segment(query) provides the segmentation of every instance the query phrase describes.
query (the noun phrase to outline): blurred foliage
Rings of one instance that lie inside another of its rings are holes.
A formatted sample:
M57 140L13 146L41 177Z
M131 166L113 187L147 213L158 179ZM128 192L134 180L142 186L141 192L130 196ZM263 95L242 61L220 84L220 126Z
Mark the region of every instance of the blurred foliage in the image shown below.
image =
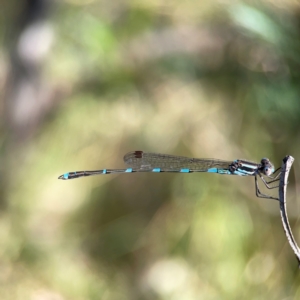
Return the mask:
M23 10L13 1L5 5L6 12L0 27L0 87L2 119L0 141L1 150L0 287L1 299L103 299L107 300L122 299L300 299L299 270L282 228L278 202L255 198L253 178L241 178L208 174L139 174L99 176L69 181L57 181L58 175L68 171L123 167L122 157L126 152L139 149L194 157L213 157L230 160L240 158L258 161L267 155L278 167L286 154L294 155L295 159L288 190L288 205L290 220L296 239L300 242L298 193L300 189L299 138L300 114L300 6L298 1L142 1L66 0L57 2L48 21L55 33L52 48L43 61L40 75L49 94L53 93L55 105L35 123L26 139L18 139L18 131L5 122L5 92L9 84L10 60L17 25Z

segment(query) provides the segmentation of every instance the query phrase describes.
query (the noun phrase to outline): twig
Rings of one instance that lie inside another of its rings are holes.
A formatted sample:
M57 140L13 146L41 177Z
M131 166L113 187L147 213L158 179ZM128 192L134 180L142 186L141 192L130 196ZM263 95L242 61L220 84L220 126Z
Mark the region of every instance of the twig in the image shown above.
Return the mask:
M279 192L280 210L283 227L289 243L295 254L298 261L299 267L300 269L300 250L293 236L290 225L289 224L286 207L286 190L288 182L288 178L291 167L295 159L291 156L287 156L283 159L283 163L281 168L281 172L279 188Z

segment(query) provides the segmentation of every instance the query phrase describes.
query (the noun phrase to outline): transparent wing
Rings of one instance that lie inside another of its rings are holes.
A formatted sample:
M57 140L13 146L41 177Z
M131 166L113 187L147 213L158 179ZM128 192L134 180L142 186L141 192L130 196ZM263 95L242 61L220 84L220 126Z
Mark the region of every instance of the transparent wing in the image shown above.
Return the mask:
M124 160L125 164L133 168L147 170L147 169L160 168L173 169L175 170L185 168L192 170L205 171L211 168L215 168L227 170L229 169L229 165L232 164L232 161L226 161L215 159L188 158L188 157L170 155L166 154L154 153L145 152L141 151L133 151L128 153L124 156Z

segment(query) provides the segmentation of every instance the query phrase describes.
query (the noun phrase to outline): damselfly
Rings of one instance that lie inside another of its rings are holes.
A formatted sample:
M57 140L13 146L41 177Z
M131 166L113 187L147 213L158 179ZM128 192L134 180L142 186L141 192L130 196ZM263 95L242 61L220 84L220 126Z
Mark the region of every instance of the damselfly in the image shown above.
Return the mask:
M280 171L276 176L274 176L280 168L275 170L273 165L268 158L263 158L260 163L257 163L241 159L239 159L232 161L227 161L216 159L191 158L180 156L139 151L128 152L124 157L124 161L128 168L124 169L107 169L88 171L79 171L66 173L58 177L58 179L68 180L86 176L120 173L151 172L155 173L168 172L187 173L204 172L231 175L248 176L255 176L255 182L256 196L260 198L265 198L278 200L279 199L262 193L261 192L258 185L257 176L259 176L264 184L269 190L278 187L278 186L271 187L269 184L279 180ZM272 180L266 181L263 175Z

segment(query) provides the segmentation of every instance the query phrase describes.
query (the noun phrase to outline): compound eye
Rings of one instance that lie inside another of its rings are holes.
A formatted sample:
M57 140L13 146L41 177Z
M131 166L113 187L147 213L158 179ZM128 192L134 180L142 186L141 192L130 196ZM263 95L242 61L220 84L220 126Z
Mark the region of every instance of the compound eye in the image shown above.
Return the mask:
M269 163L269 159L267 158L263 158L261 161L262 166L263 165L267 165L265 164Z
M265 167L264 170L264 174L268 176L271 175L273 171L272 168L268 167Z

